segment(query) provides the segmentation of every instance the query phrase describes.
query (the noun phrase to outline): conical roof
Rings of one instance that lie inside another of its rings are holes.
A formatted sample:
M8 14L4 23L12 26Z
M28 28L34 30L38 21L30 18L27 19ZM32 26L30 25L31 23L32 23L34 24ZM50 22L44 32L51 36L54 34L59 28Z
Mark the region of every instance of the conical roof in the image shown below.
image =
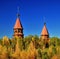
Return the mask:
M43 35L49 35L48 31L46 27L46 23L44 23L44 26L42 30L41 35L45 36Z
M19 28L22 29L23 28L21 22L20 23L20 19L21 18L17 17L16 22L14 26L14 30L15 28Z

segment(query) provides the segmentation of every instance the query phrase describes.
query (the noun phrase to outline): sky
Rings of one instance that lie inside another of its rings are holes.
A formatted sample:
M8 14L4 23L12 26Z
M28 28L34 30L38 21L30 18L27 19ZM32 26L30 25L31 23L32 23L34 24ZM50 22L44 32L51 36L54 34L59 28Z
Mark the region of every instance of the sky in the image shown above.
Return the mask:
M23 26L24 30L23 29L24 36L32 35L36 35L40 36L41 34L42 29L44 25L44 22L46 22L46 26L50 35L50 37L57 36L55 37L60 37L60 1L58 0L0 0L0 38L2 38L4 36L9 36L7 37L12 38L14 31L13 33L13 28L16 21L17 15L18 10L17 7L20 7L20 13L19 11L20 15L20 19Z

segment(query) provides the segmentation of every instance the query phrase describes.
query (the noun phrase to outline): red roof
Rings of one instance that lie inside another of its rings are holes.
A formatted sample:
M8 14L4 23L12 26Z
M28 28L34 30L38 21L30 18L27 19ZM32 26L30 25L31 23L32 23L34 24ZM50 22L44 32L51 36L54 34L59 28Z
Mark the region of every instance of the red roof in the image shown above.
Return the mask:
M17 18L16 22L14 26L14 30L16 28L21 28L22 30L22 25L20 21L20 18Z
M48 31L46 27L46 24L44 24L44 26L42 30L41 35L49 35Z

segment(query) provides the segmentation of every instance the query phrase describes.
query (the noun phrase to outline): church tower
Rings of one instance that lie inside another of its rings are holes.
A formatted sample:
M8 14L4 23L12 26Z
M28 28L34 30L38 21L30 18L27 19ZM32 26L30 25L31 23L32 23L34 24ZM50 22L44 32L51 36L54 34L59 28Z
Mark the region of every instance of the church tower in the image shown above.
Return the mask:
M14 31L14 36L13 34L14 38L16 36L23 38L23 29L20 19L20 14L18 12L16 22L13 29Z
M46 23L44 23L44 26L41 33L41 40L44 41L45 44L49 42L49 35L48 31L46 27Z

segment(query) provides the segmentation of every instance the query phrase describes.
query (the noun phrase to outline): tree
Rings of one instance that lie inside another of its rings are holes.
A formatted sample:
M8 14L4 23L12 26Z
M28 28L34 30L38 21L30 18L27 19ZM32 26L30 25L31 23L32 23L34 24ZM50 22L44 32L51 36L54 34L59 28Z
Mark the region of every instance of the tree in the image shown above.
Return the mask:
M37 59L42 59L42 52L40 48L36 51L38 52L37 57Z
M32 37L34 36L30 35L28 37L27 35L24 39L24 44L25 42L24 46L25 44L25 49L27 50L29 45L32 40Z
M52 37L51 39L50 37L50 45L58 46L59 45L60 47L60 39L56 37Z
M32 40L34 45L37 50L39 46L39 37L36 35L32 37Z
M36 50L34 46L32 40L29 45L28 52L29 59L35 59L36 57Z
M3 45L9 46L10 44L9 40L7 36L4 36L2 41Z

